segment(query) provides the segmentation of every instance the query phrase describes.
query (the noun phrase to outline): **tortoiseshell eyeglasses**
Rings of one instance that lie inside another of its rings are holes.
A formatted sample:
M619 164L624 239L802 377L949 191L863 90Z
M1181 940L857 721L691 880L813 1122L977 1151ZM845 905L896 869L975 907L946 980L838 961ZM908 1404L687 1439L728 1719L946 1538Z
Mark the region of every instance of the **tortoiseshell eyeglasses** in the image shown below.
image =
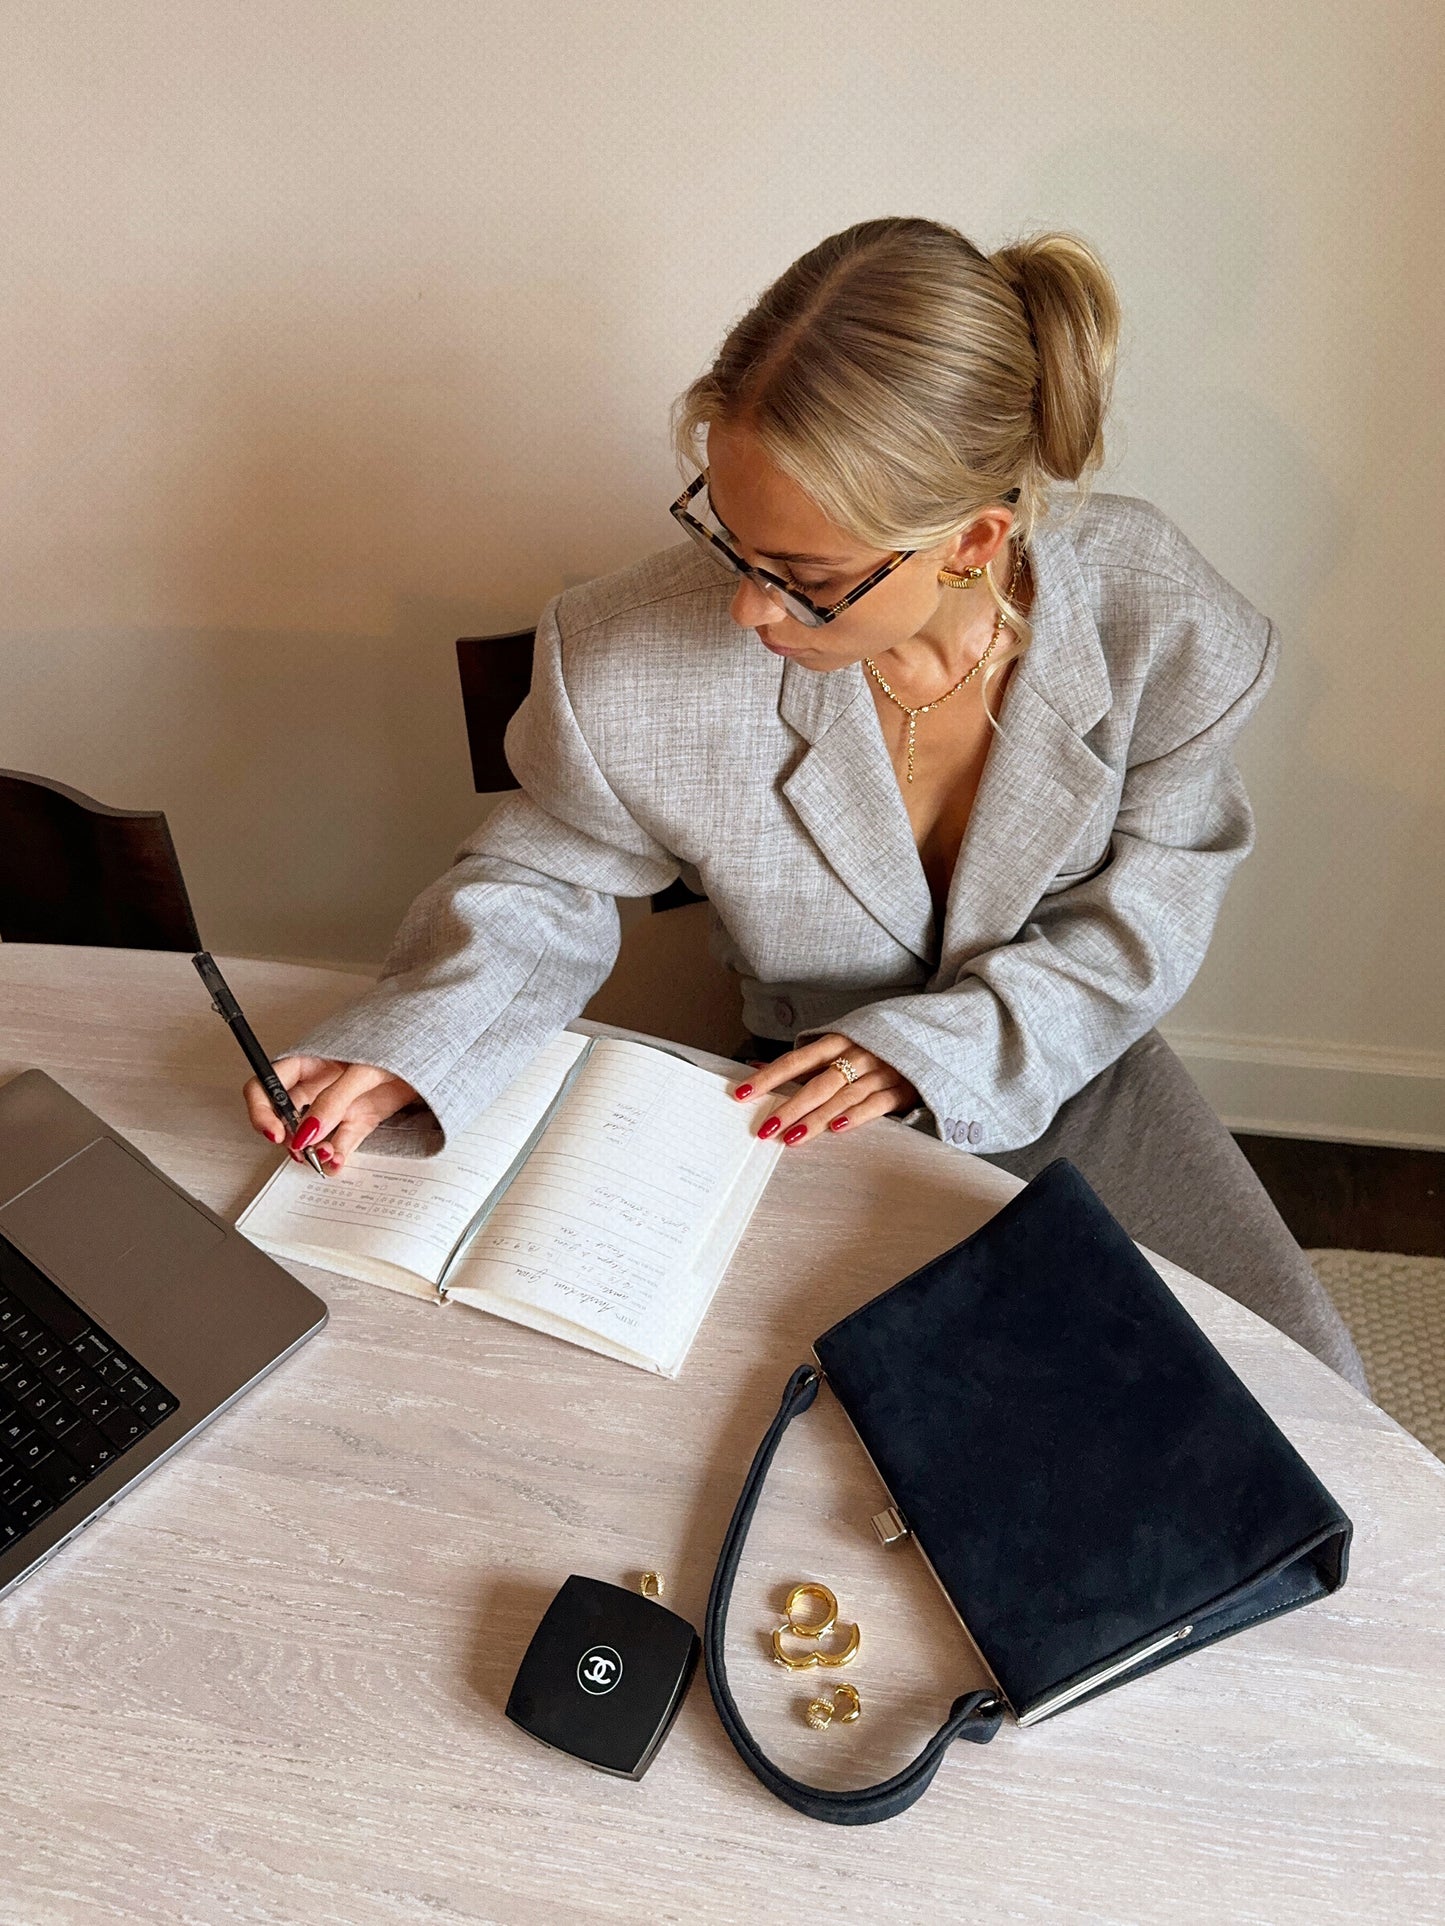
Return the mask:
M707 473L705 469L670 507L670 513L699 545L716 556L737 574L751 581L803 626L820 627L834 620L918 551L905 549L890 557L848 593L827 607L819 607L800 588L766 569L746 563L726 538L730 533L707 501L701 515L693 512L691 506L707 485ZM1019 497L1017 488L1002 499L1012 502Z

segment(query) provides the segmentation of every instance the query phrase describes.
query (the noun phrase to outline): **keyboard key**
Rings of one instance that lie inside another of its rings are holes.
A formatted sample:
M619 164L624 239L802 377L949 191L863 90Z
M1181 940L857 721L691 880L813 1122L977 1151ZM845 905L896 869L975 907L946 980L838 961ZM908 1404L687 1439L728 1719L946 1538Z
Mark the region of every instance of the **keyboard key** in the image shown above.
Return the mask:
M21 1355L5 1346L0 1346L0 1385L15 1371L20 1368L22 1361Z
M110 1355L112 1347L106 1339L93 1328L89 1328L72 1342L70 1347L83 1364L93 1369L99 1361Z
M99 1420L99 1430L122 1452L144 1434L146 1427L143 1421L130 1407L117 1407Z
M156 1388L153 1381L149 1379L141 1372L132 1370L116 1387L117 1395L123 1402L132 1403L137 1399L152 1394Z
M113 1353L93 1366L95 1374L106 1386L115 1387L127 1378L133 1368L131 1361L122 1354Z
M77 1412L64 1403L57 1402L52 1409L40 1418L41 1429L51 1438L58 1442L67 1436L82 1420Z
M98 1431L87 1424L81 1424L67 1437L65 1448L67 1456L75 1461L87 1476L94 1475L114 1460L117 1454L115 1446Z
M28 1475L13 1470L4 1479L0 1479L0 1512L4 1510L29 1489L31 1481Z
M71 1380L81 1372L81 1367L71 1352L63 1350L41 1366L42 1374L50 1384L58 1388L67 1386Z
M74 1398L70 1400L94 1423L99 1424L101 1420L117 1408L116 1400L106 1390L100 1389L89 1397Z
M26 1363L6 1381L5 1392L8 1401L17 1405L21 1404L28 1393L40 1387L43 1382L37 1369Z
M36 1470L34 1481L36 1487L46 1493L55 1504L60 1503L89 1482L84 1473L58 1450Z
M16 1456L21 1445L32 1433L33 1427L27 1416L16 1413L6 1419L0 1421L0 1449L5 1449L9 1455Z
M62 1348L59 1342L50 1331L44 1329L23 1344L24 1352L35 1365L42 1365L49 1359L58 1355Z
M43 1419L46 1414L61 1403L59 1394L47 1385L41 1382L19 1399L19 1408L37 1420Z
M24 1309L14 1298L7 1296L0 1300L0 1334L7 1334L15 1322L22 1317Z
M26 1528L6 1512L0 1511L0 1550L6 1549L19 1540Z
M23 1527L28 1528L54 1508L53 1502L48 1495L38 1489L34 1489L20 1500L12 1512L12 1516L16 1517Z
M78 1368L65 1385L66 1397L73 1402L77 1402L102 1390L101 1382L88 1370Z
M38 1432L25 1442L15 1453L17 1463L22 1472L31 1472L51 1454L53 1447L50 1440Z
M23 1350L30 1341L42 1335L45 1327L28 1310L12 1323L4 1335L12 1346Z
M172 1414L177 1409L177 1401L168 1393L158 1390L145 1397L137 1398L129 1408L149 1427L154 1427Z

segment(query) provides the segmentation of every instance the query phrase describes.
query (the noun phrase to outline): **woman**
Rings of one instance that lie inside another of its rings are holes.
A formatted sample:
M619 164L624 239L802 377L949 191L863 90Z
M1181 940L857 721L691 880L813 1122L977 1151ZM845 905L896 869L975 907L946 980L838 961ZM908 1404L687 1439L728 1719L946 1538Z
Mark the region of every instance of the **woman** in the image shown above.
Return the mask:
M387 1151L434 1152L498 1093L608 976L620 940L616 897L655 894L680 876L711 900L720 955L739 974L757 1069L735 1091L789 1147L896 1113L1027 1178L1057 1154L1070 1156L1133 1235L1257 1309L1363 1389L1365 1374L1345 1328L1242 1155L1153 1026L1194 979L1231 874L1253 846L1254 820L1230 750L1276 669L1275 631L1155 507L1087 487L1101 461L1118 326L1117 298L1101 261L1077 238L1045 234L986 256L953 229L921 219L879 219L831 236L795 263L739 323L676 409L678 448L703 466L672 511L691 539L554 599L540 619L531 691L506 738L519 789L459 849L453 868L410 906L375 989L295 1045L275 1066L306 1117L291 1154L313 1145L332 1171L374 1130ZM255 1079L245 1093L255 1128L279 1142L280 1129ZM1080 484L1053 501L1050 481Z

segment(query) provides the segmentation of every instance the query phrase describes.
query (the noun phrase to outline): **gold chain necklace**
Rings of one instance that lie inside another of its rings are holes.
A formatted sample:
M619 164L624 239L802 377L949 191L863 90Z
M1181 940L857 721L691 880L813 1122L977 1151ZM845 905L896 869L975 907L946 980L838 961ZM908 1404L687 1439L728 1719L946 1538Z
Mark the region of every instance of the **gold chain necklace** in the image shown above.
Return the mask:
M942 695L927 703L911 707L903 702L891 688L871 658L864 657L865 665L886 696L908 716L907 753L907 782L912 783L914 779L915 741L917 717L944 703L966 685L986 663L1000 637L1004 621L1004 611L1000 608L997 612L990 641L976 662L964 676ZM1007 596L1012 601L1019 582L1025 555L1021 549L1016 558Z

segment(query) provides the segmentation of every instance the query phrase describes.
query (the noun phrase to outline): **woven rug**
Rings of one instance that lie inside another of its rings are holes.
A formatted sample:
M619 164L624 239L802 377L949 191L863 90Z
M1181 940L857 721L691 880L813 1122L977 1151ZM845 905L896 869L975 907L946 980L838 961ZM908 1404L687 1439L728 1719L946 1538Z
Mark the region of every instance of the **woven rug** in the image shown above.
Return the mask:
M1438 1456L1445 1458L1445 1258L1315 1248L1306 1252L1359 1347L1376 1403Z

